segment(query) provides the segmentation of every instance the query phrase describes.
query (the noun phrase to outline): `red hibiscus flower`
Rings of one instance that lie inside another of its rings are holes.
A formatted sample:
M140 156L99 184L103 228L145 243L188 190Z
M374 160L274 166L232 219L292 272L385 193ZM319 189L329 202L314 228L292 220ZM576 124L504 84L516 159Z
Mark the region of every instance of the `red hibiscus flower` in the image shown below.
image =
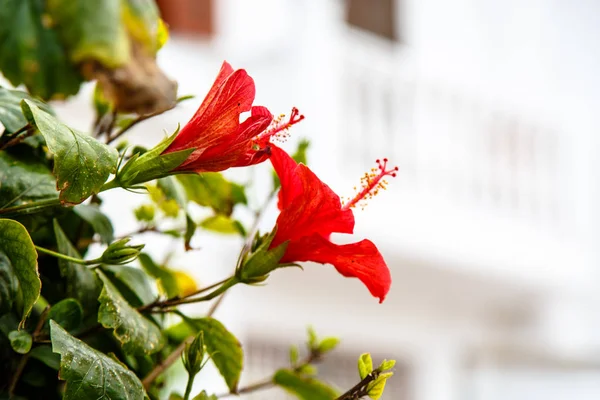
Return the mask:
M386 185L385 176L395 176L398 167L386 171L387 159L382 162L378 160L379 168L363 178L363 189L352 199L343 206L337 194L317 177L309 168L302 164L298 164L284 151L272 144L270 159L281 182L278 205L281 212L276 222L277 232L269 248L274 248L283 243L289 241L288 245L280 263L289 263L303 261L311 261L324 264L332 264L344 277L355 277L362 281L373 296L383 301L391 285L391 278L389 270L377 248L370 240L364 240L351 244L339 245L330 242L330 235L335 232L352 234L355 224L353 212L351 208Z
M220 171L233 167L246 166L260 163L268 158L268 143L270 138L303 119L294 108L291 118L286 123L281 123L281 117L272 126L273 117L267 108L260 106L252 106L255 96L254 80L242 68L234 71L229 63L224 62L216 79L203 102L192 118L180 131L172 143L164 150L162 154L193 148L194 150L183 163L178 166L174 171L206 172L211 171ZM250 116L240 124L240 113L250 111Z

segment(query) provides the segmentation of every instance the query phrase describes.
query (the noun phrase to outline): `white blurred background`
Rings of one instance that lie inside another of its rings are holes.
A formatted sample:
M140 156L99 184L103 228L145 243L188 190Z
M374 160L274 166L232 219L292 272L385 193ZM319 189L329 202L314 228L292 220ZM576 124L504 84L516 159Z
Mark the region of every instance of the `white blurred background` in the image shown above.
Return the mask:
M351 195L363 172L373 166L376 158L387 157L400 167L398 178L363 211L356 211L357 225L352 242L367 236L377 244L392 270L393 284L388 298L381 306L357 280L341 278L331 266L307 265L304 271L291 269L274 272L265 288L235 287L216 315L243 340L246 357L245 383L254 381L287 364L288 345L304 341L307 323L323 335L339 335L344 341L321 368L322 377L345 390L358 381L356 359L361 352L371 352L377 362L384 358L397 358L396 375L389 381L385 400L523 400L596 399L600 398L600 257L600 196L598 114L600 103L600 2L548 0L304 0L168 0L161 3L174 33L159 57L160 65L179 83L180 93L198 95L164 116L139 125L129 139L150 145L193 115L225 58L236 68L245 68L256 81L258 103L278 114L297 106L307 119L293 129L288 151L300 137L310 138L309 165L341 195ZM205 285L230 274L242 241L215 237L202 234L195 238L201 251L179 255L173 262ZM108 193L105 209L117 218L117 231L130 232L136 223L126 206L132 195ZM90 128L89 87L80 97L60 107L61 116L73 125ZM216 373L208 372L196 384L220 392L225 389ZM169 244L147 234L150 252L160 255ZM276 390L254 394L247 399L287 399L284 393ZM262 228L269 231L276 216L274 209ZM250 199L258 205L260 194Z

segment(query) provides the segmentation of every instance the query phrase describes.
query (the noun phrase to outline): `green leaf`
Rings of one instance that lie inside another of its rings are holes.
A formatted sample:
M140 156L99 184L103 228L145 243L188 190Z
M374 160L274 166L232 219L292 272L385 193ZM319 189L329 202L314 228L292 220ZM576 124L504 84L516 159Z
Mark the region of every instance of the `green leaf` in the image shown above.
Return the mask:
M313 378L308 378L297 375L293 371L286 369L281 369L276 372L273 379L274 383L303 400L333 400L337 398L337 392L326 384Z
M52 320L61 325L66 331L72 331L76 329L81 325L83 318L83 311L80 303L76 300L68 297L53 305L49 311L47 319Z
M181 209L177 201L172 198L168 198L162 190L162 189L157 186L152 185L148 184L146 187L151 199L158 208L168 217L175 218L178 216Z
M208 172L197 175L193 174L186 174L178 175L177 178L183 185L189 199L202 206L210 207L218 214L222 214L229 217L233 211L233 207L237 204L246 204L247 202L243 186L226 180L223 175L217 172Z
M69 61L55 31L48 26L47 16L44 16L45 2L41 0L4 0L0 9L0 47L2 51L0 55L0 69L5 77L15 86L23 83L31 94L45 99L64 97L78 92L82 78L76 68Z
M125 27L121 22L121 0L88 1L84 0L48 0L47 9L65 46L69 49L70 59L75 63L80 63L89 60L98 60L101 64L111 67L115 67L125 64L129 59L130 45Z
M145 222L151 222L154 220L155 214L155 209L153 205L151 204L144 204L137 207L139 208L134 209L134 213L135 217L138 221Z
M132 306L137 307L150 303L155 299L155 289L152 288L149 277L142 269L127 266L123 266L103 265L102 270L125 298Z
M317 373L317 367L311 364L305 364L298 367L298 368L296 372L301 375L310 376L315 376Z
M28 100L24 100L22 104L24 114L30 123L36 126L45 139L50 152L54 154L54 173L57 178L57 188L60 192L61 202L68 204L78 204L93 194L98 193L110 174L116 172L117 159L118 155L116 150L101 143L90 136L77 132L63 124L49 114L44 112Z
M113 334L121 343L124 351L130 354L141 355L147 355L152 354L160 350L163 346L165 342L159 327L139 313L130 305L126 301L106 276L102 272L98 272L99 277L103 281L104 287L99 297L100 305L98 316L98 320L104 327L113 329Z
M94 272L85 266L62 259L58 259L61 276L66 280L65 296L77 299L81 305L85 316L95 313L98 305L97 301L101 288L97 278ZM81 258L80 254L71 243L55 219L53 224L57 245L58 251L63 254L76 258Z
M21 327L31 311L31 310L40 295L41 289L41 282L39 276L37 262L37 253L33 243L25 227L14 220L0 219L0 253L2 253L7 257L1 257L0 262L3 266L0 269L6 271L12 270L12 274L18 281L23 305L20 311L21 321ZM9 281L8 292L12 291L14 287ZM5 265L10 262L10 266Z
M52 111L48 105L35 99L25 92L17 90L10 90L0 86L0 122L8 132L15 132L27 125L27 121L23 115L20 104L23 99L27 99L31 101L47 113L52 113Z
M159 265L154 262L150 256L142 252L138 257L138 258L143 269L151 276L158 280L160 286L169 299L178 295L179 295L179 289L175 273L167 268Z
M215 395L209 395L204 391L203 391L200 393L191 400L218 400L218 397Z
M186 213L186 228L184 236L184 246L186 251L192 250L191 243L191 241L196 231L196 225L195 223L188 213Z
M395 366L396 362L395 360L384 360L378 368L379 371L385 371L391 369Z
M106 97L100 83L96 82L94 89L93 98L93 103L97 118L100 118L109 112L110 112L112 107L109 101Z
M318 340L317 335L313 327L309 326L307 329L308 339L307 343L309 350L317 349L318 347Z
M299 351L297 346L293 345L290 347L289 354L289 358L291 366L295 366L298 361L299 357Z
M52 347L53 351L61 355L59 379L67 381L63 399L68 400L91 399L114 399L141 400L146 397L145 391L137 376L122 364L109 357L70 335L59 325L53 321L50 322Z
M122 2L123 8L123 20L126 27L130 34L137 42L142 44L150 54L154 54L163 45L166 40L165 34L168 38L168 33L165 26L160 24L159 11L154 0L126 0Z
M358 365L359 373L361 380L363 379L373 371L373 367L371 355L368 353L362 353L358 360Z
M221 214L216 215L212 216L205 219L199 224L204 229L224 234L235 234L245 236L246 232L243 226L240 222L229 217Z
M29 352L31 348L32 344L32 339L31 335L27 332L23 330L16 330L9 333L8 337L10 341L11 346L15 352L21 354L25 354Z
M174 342L178 344L182 342L189 337L197 334L199 332L195 328L188 323L184 321L170 326L164 330L165 335L169 338L169 340Z
M321 353L326 353L334 349L339 345L340 339L335 337L329 337L322 340L318 347L318 351Z
M367 388L367 393L369 397L373 400L379 400L383 394L385 386L387 379L393 375L393 372L386 372L388 373L383 373L378 376L376 380L370 383Z
M49 168L41 161L31 156L18 156L5 151L0 151L0 209L20 205L27 203L53 199L58 197L58 193L56 189L56 181Z
M310 142L306 139L302 139L298 144L298 146L294 154L292 154L292 158L298 163L307 164L307 161L306 152L310 145Z
M235 392L238 385L243 363L243 354L241 345L235 336L226 329L218 320L208 317L197 319L185 319L184 322L194 329L197 333L203 332L203 337L206 350L217 368L225 380L231 392Z
M13 303L19 292L19 280L14 272L12 263L8 257L4 253L0 251L0 316L4 315L10 312L13 306Z
M29 356L40 361L49 367L53 369L58 370L60 365L60 356L57 354L52 352L51 346L47 345L42 345L34 348L30 351Z
M80 217L91 225L93 229L100 237L103 243L107 244L112 242L114 239L114 230L110 219L104 214L100 210L97 206L80 204L72 208Z
M187 203L187 199L185 190L176 178L172 176L170 176L157 180L157 186L162 192L167 200L174 200L178 204L181 209L185 209Z

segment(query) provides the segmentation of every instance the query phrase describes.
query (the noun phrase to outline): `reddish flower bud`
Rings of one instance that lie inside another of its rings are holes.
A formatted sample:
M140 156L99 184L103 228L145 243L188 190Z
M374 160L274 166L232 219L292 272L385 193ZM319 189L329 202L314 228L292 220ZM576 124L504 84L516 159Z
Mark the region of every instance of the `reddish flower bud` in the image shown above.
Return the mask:
M324 264L332 264L344 277L355 277L361 280L372 294L382 302L390 288L391 282L390 271L377 248L370 240L363 240L353 244L339 245L330 242L332 232L353 234L355 222L351 207L369 195L370 191L378 187L383 177L395 173L395 169L387 171L385 165L380 163L381 170L368 184L369 189L360 191L355 199L343 206L339 196L316 176L309 168L302 164L297 164L286 152L271 144L271 155L270 159L281 182L278 206L281 212L277 220L277 232L269 248L274 248L283 243L289 241L280 263L290 263L304 261L311 261Z

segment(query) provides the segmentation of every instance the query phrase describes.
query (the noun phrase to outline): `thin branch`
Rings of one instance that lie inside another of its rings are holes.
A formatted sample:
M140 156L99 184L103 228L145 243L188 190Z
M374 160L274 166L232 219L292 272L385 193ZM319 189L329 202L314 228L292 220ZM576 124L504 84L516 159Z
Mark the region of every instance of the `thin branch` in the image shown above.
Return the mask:
M273 380L273 376L266 378L239 389L234 393L230 392L221 394L216 396L218 398L224 398L266 389L271 387L275 385ZM317 351L311 351L308 357L303 361L295 366L293 369L294 372L298 372L308 365L314 362L317 362L321 360L321 354Z
M255 213L255 218L253 224L248 232L245 242L239 254L238 259L236 263L236 271L240 268L244 256L250 249L256 233L260 222L269 205L277 193L277 191L275 188L269 195L265 201L259 209Z
M217 301L215 301L209 310L207 314L207 317L212 317L222 302L227 292L225 292L219 297L218 297Z
M24 354L20 360L16 370L13 376L9 386L9 393L12 399L12 396L19 380L23 372L31 353L29 352ZM38 322L34 331L32 334L32 338L35 340L39 336L42 329L46 320L48 314L50 310L50 305L48 305L41 314L38 320Z
M181 343L172 353L149 373L142 381L142 383L145 389L148 389L153 381L159 376L169 367L178 360L188 344L192 342L195 336L191 336L181 342Z
M0 146L0 150L3 150L9 147L11 147L20 143L25 139L30 136L34 134L35 130L33 126L28 124L13 133L13 138L9 140L5 143Z
M149 114L141 115L126 126L121 129L115 133L115 135L110 136L110 130L107 134L107 139L106 143L109 144L117 139L129 130L139 123L144 121L150 118L157 116L174 108L176 106L174 105L169 108Z
M274 386L273 378L270 377L262 381L260 381L239 389L236 393L230 393L232 392L222 394L217 396L217 398L224 398L253 392L266 389Z
M157 299L152 303L139 307L138 311L142 312L156 308L164 308L173 306L182 303L177 303L177 302L205 292L224 284L226 282L232 278L230 277L225 279L191 293L184 297L183 298L177 297L161 301Z
M366 376L358 383L346 392L334 400L352 400L359 399L367 395L367 385L373 381L376 380L380 373L376 370Z

